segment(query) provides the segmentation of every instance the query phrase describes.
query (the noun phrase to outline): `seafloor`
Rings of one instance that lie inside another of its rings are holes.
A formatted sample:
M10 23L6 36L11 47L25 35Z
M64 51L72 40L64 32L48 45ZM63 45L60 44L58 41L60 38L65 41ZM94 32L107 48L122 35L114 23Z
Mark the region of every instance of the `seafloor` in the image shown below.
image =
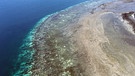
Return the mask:
M133 0L96 0L92 1L87 1L77 5L71 7L46 17L41 20L37 24L33 29L28 35L28 36L24 41L24 45L20 48L21 52L19 56L18 61L16 64L16 68L14 69L18 70L12 75L15 76L134 76L135 74L135 1Z

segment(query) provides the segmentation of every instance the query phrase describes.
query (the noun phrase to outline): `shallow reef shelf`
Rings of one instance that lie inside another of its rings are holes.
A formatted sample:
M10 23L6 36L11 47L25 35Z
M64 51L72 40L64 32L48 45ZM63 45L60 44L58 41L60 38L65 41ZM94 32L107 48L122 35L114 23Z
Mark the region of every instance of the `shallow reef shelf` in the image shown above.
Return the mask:
M107 11L103 9L107 8L110 12L110 8L113 9L105 6L114 1L114 4L116 0L90 0L85 2L84 2L70 7L66 9L47 16L43 18L38 22L27 36L23 44L20 48L20 53L18 57L18 59L15 66L15 70L16 70L13 74L13 76L22 76L20 75L27 76L87 76L85 67L80 64L84 62L79 62L82 60L79 60L80 56L86 57L85 56L84 54L79 54L80 50L79 48L83 47L87 47L86 46L78 42L77 43L77 38L74 36L77 36L81 38L80 36L76 35L76 31L78 35L78 30L84 29L88 29L86 28L82 28L86 25L90 24L93 22L90 23L90 19L86 17L87 18L85 22L80 23L80 22L84 16L89 15L87 16L92 15L93 17L90 16L91 20L94 19L93 13L94 15L95 13L100 16L100 15L95 12L97 12L102 11L99 13L103 12L102 10ZM113 37L112 39L110 35L104 31L105 34L107 34L105 37L106 37L111 40L112 40L113 45ZM115 30L107 30L108 29L107 27L109 26L102 26L104 27L102 28L108 31L107 32L113 31ZM104 45L105 46L101 45L103 51L105 47L111 47L103 43ZM94 30L98 30L100 29L92 25L91 26ZM101 19L104 23L101 24L106 24L107 20L105 19ZM101 66L95 63L94 65L97 65L93 68L98 67L103 67L105 66ZM109 20L111 14L107 14L107 16L105 15L105 18L108 17ZM96 40L90 41L95 43L99 40L94 39ZM88 39L92 40L91 38L92 38L98 35L92 35L94 36L90 38ZM83 32L85 33L92 31L92 29L88 31ZM81 51L86 50L88 49L86 48L85 49L81 49ZM119 13L113 10L113 13ZM109 71L107 69L105 67L105 71ZM99 59L97 62L101 63ZM97 76L95 75L94 75L94 71L92 76ZM83 45L82 46L78 47L79 45ZM86 42L85 44L90 44ZM96 53L94 56L99 53ZM101 56L101 61L102 61L102 57ZM96 58L95 57L95 62L96 62ZM102 70L103 69L99 70L101 72ZM98 34L102 34L100 33L98 32ZM122 41L120 40L118 39L118 41ZM94 22L97 20L92 21ZM112 13L111 16L113 16ZM81 34L83 34L82 31ZM107 63L105 62L103 62L103 63ZM99 22L95 23L96 24ZM89 38L89 33L88 36ZM89 67L91 66L90 64Z

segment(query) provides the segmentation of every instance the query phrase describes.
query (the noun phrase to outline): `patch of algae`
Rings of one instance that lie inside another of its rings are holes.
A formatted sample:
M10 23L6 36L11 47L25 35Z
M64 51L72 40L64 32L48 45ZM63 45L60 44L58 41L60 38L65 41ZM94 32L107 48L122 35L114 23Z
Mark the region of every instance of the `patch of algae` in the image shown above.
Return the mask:
M63 33L61 31L54 28L52 29L51 27L51 30L46 31L46 34L44 38L44 46L39 48L37 46L36 49L37 49L40 56L36 55L35 56L36 61L35 59L35 61L36 65L34 65L32 71L33 71L32 75L35 76L35 75L40 76L80 76L82 75L81 71L79 67L79 63L77 62L77 58L75 53L75 49L73 45L72 45L73 43L68 39L71 39L65 36L61 34ZM40 45L37 42L39 41L35 42L36 45ZM43 51L41 52L43 53L39 53L39 51ZM45 50L41 50L41 48L43 49ZM42 56L42 58L38 58L40 57ZM36 53L34 53L36 54L38 53ZM40 66L41 65L43 66Z

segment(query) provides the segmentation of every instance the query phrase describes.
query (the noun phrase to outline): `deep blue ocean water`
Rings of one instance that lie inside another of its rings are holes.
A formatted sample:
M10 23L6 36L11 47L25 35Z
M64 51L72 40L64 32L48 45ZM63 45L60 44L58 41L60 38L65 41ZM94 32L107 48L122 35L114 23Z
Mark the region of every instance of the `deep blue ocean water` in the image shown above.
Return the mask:
M87 1L85 0L0 0L0 76L10 76L10 73L14 67L13 66L13 61L14 63L16 59L18 54L19 48L22 44L23 39L25 38L28 33L38 21L39 20L43 17L49 14L59 11L68 7L84 1Z

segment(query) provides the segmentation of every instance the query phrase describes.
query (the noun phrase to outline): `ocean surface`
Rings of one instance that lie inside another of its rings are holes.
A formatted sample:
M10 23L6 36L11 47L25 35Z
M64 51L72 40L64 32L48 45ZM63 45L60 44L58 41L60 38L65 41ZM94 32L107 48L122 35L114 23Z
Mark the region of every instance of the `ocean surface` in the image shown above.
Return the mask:
M40 19L45 16L56 12L64 9L71 6L82 2L86 1L88 0L11 0L13 1L5 0L0 0L0 76L11 76L11 72L12 72L14 67L14 63L16 60L19 52L19 48L23 43L23 41L29 32Z

